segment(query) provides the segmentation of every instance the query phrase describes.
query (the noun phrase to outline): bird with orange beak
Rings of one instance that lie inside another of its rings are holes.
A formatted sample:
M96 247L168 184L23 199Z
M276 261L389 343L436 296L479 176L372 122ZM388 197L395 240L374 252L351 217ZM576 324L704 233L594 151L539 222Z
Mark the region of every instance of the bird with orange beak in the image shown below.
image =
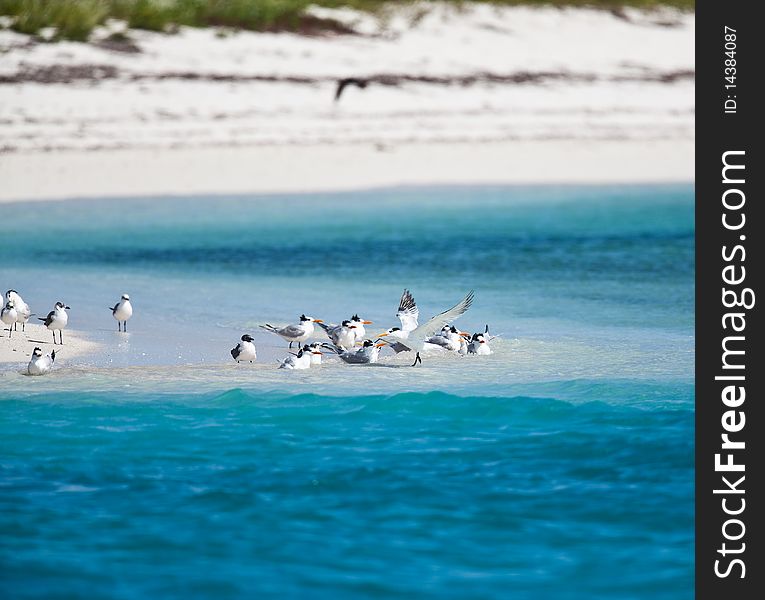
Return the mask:
M343 350L347 350L352 349L356 343L355 329L358 327L349 320L345 320L339 325L329 325L320 323L320 326L327 334L332 343Z
M284 340L289 342L290 349L293 343L297 343L299 347L314 334L314 323L322 323L322 319L316 319L302 314L298 323L279 328L269 324L261 325L260 327L283 338Z
M356 313L350 320L355 338L355 343L359 343L363 341L365 337L366 333L364 326L365 325L374 323L372 321L361 319Z

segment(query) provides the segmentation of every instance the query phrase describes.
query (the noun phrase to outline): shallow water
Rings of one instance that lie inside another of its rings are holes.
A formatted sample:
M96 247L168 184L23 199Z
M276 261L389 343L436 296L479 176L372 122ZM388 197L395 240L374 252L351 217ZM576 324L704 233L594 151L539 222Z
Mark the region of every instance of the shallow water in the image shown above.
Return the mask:
M17 364L0 369L0 595L17 597L100 596L120 597L377 596L576 598L691 597L693 586L693 325L694 229L692 186L492 187L408 189L266 198L187 198L17 205L19 221L0 240L5 263L0 285L19 289L35 312L42 313L59 298L72 306L70 325L103 345L96 357L62 360L50 377L26 378ZM374 321L370 333L391 326L402 287L412 289L424 320L476 289L476 302L457 325L500 334L491 357L430 356L415 370L405 354L368 367L348 367L330 359L318 369L290 373L274 368L287 349L280 340L256 328L260 322L289 323L302 312L336 323L356 312ZM128 334L118 334L106 306L130 292L136 312ZM245 330L255 335L260 362L236 366L227 352Z

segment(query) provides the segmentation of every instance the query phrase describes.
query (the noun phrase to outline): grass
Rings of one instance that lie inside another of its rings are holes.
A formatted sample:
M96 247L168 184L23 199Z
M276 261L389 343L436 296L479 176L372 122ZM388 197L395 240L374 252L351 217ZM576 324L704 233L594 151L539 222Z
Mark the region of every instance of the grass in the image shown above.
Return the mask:
M343 25L329 19L319 19L306 14L307 7L313 4L328 7L349 7L368 12L379 12L394 4L412 4L412 1L387 2L383 0L0 0L0 15L10 16L13 20L11 26L12 30L36 36L45 28L52 28L54 39L86 41L94 28L110 18L124 20L130 28L164 32L171 32L179 26L207 27L212 26L259 31L301 31L305 32L344 31ZM628 6L643 8L654 8L658 6L670 6L686 10L695 9L695 0L487 0L498 5L583 6L612 9ZM452 0L452 4L463 6L472 0Z

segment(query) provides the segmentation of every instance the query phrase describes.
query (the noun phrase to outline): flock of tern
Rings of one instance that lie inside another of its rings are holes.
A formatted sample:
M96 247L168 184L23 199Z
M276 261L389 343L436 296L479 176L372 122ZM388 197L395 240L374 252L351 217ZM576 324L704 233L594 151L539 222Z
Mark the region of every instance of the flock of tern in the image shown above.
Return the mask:
M373 323L356 315L338 324L326 324L322 320L302 314L297 323L279 327L264 323L261 328L280 337L289 343L289 355L278 363L281 369L306 369L321 363L323 354L328 351L344 362L352 365L377 363L382 348L388 347L395 353L414 352L415 356L412 366L422 363L421 352L439 350L461 354L487 355L493 353L488 343L497 336L490 336L488 324L483 332L470 333L461 331L452 323L469 309L474 299L474 291L470 292L454 306L438 314L423 324L419 325L419 309L411 293L405 289L401 297L396 315L401 326L391 327L371 338L367 337L365 326ZM0 314L0 319L8 328L10 338L20 323L24 332L26 323L34 314L16 290L11 289L6 292L4 305ZM57 301L53 310L40 320L53 335L54 344L63 344L62 330L67 326L69 305ZM44 354L40 347L35 347L27 369L28 375L42 375L48 373L54 364L56 353ZM253 336L245 334L230 353L236 362L255 362L258 358ZM109 309L118 324L118 331L126 332L127 322L133 315L129 294L123 294L118 302ZM317 335L316 324L329 341L307 343ZM290 351L296 343L296 352Z
M377 362L382 348L388 345L395 353L406 352L415 352L414 366L422 363L420 352L432 349L438 349L463 354L487 355L492 353L488 342L496 336L490 336L487 325L484 331L471 334L461 331L454 326L453 322L470 308L475 292L470 292L457 304L435 316L423 324L419 325L419 310L411 293L405 289L401 297L396 315L402 325L387 329L371 339L366 337L365 326L373 323L356 315L336 325L327 325L322 320L302 314L297 323L281 327L265 324L261 328L280 337L289 343L289 349L296 343L299 350L278 363L282 369L304 369L321 362L323 350L331 352L347 364L369 364ZM232 356L237 362L253 362L257 356L252 336L245 334L238 345L230 351ZM316 334L315 325L319 326L328 337L329 342L315 342L305 345Z
M11 338L14 331L18 331L18 324L22 324L22 331L25 331L26 324L34 314L18 292L13 289L6 291L4 305L0 312L0 319L4 325L8 325L9 338ZM59 301L55 303L53 310L49 312L45 318L38 317L45 327L52 332L54 345L58 344L63 345L63 337L62 330L68 325L68 315L67 310L72 310L63 302ZM44 375L50 371L55 361L56 353L54 349L50 354L43 354L41 347L35 347L30 361L27 367L27 375ZM126 331L126 323L132 315L132 308L128 294L122 294L120 301L110 308L113 316L118 322L118 331ZM57 330L59 334L57 343L56 334Z

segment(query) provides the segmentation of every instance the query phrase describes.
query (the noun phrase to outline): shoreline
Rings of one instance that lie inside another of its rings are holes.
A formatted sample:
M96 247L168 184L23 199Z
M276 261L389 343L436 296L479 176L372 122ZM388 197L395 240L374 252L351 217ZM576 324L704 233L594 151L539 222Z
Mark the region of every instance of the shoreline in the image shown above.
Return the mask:
M137 196L158 196L336 192L385 187L431 185L606 184L681 183L694 181L694 142L690 140L633 141L629 140L541 140L474 143L419 143L388 147L360 144L300 146L148 149L13 153L0 155L0 203ZM45 177L29 177L29 173L46 173Z
M384 21L351 9L311 9L346 24L357 33L323 37L182 27L174 34L129 30L134 52L123 52L95 43L40 43L26 35L0 29L0 182L0 201L88 197L329 192L408 185L654 183L694 180L695 96L695 15L673 10L650 12L629 9L620 14L585 8L524 7L471 3L458 10L445 3L433 3L420 15L397 9Z

